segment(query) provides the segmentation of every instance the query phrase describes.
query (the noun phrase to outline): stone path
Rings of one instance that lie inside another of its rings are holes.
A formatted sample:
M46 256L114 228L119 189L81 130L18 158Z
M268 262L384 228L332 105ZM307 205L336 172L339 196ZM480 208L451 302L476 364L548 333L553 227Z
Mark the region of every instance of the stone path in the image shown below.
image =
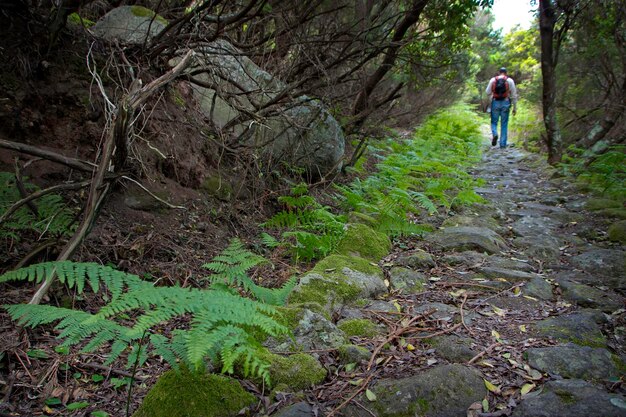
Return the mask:
M446 216L438 231L395 251L381 261L385 276L357 264L354 251L325 259L296 289L292 301L304 302L304 294L313 294L320 311L305 310L295 328L296 343L309 349L339 349L339 362L313 354L328 366L346 377L348 365L355 369L353 385L360 388L346 405L336 407L352 392L339 383L315 389L308 402L295 403L278 411L275 416L310 416L326 414L353 416L416 416L439 417L474 416L559 417L626 416L626 400L624 396L626 316L623 309L626 286L626 260L624 246L608 241L606 232L613 220L587 211L589 197L581 194L567 180L553 176L551 169L534 157L514 147L504 150L489 148L473 175L485 179L478 191L488 202ZM318 404L313 398L329 398L339 389L335 402ZM360 235L362 242L373 239ZM283 342L279 350L290 348Z

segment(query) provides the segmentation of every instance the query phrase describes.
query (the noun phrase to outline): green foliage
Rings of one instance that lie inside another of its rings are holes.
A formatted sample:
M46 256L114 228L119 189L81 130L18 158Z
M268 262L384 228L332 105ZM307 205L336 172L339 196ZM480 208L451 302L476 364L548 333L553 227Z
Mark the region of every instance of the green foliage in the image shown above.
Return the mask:
M281 288L273 289L267 288L256 284L247 274L250 269L260 264L268 262L266 259L245 249L241 241L235 238L227 248L210 262L202 266L214 273L208 279L215 284L225 284L229 286L235 286L242 287L256 298L266 303L276 305L283 305L289 293L296 283L295 278L290 279Z
M576 176L581 181L589 185L594 192L619 201L626 201L626 145L617 145L612 147L605 153L598 155L587 155L583 149L576 148L572 146L568 149L569 154L563 157L560 168L564 174Z
M56 194L47 194L33 201L37 208L36 216L26 205L22 206L0 225L0 237L10 237L18 240L22 234L28 232L34 232L40 235L48 234L56 236L68 236L72 234L75 217L74 211L69 208L61 196ZM22 199L16 184L16 180L14 174L6 172L0 172L0 217L15 203ZM24 187L30 193L39 190L35 185L25 182Z
M50 263L42 270L47 271L54 270L89 271L74 274L78 276L92 274L99 277L99 283L91 288L107 287L113 294L121 281L126 284L126 289L95 313L46 305L4 305L9 315L21 325L32 327L54 323L62 346L72 346L83 343L81 351L87 353L96 351L106 345L111 347L106 364L114 362L123 352L128 352L129 366L137 360L141 366L150 356L161 357L177 369L179 360L196 369L202 369L207 358L222 365L222 372L233 373L235 362L243 364L243 375L252 375L269 380L268 365L259 354L262 348L254 336L259 334L277 336L288 333L287 328L278 323L274 317L278 312L274 307L222 291L174 287L157 287L134 276L117 271L113 274L110 268L92 264L76 264L71 268L65 263ZM0 282L18 279L38 279L39 269L35 266L27 268L25 272L19 270L0 276ZM166 322L174 322L188 318L188 328L174 330L167 336L158 331ZM71 288L78 286L79 279L65 279L65 283Z
M338 199L345 209L367 214L377 219L377 229L391 235L423 234L425 230L423 226L414 224L412 218L422 213L433 214L441 207L450 208L453 203L459 205L483 201L472 189L479 183L462 169L476 161L480 154L480 121L476 115L465 107L456 106L436 113L425 121L412 140L399 143L390 139L382 148L372 150L380 154L384 153L388 156L378 156L381 161L377 166L378 171L364 180L357 179L347 186L335 186L340 193Z
M290 249L296 259L307 261L321 258L329 254L336 246L345 232L345 217L333 214L328 207L324 207L308 194L307 184L299 184L293 187L289 196L282 196L277 200L285 205L285 210L278 213L261 226L282 229L291 229L282 233L283 241Z
M513 140L526 149L535 152L539 152L541 148L541 135L544 130L540 107L531 103L530 101L524 99L520 99L517 104L517 111L516 115L509 118L509 136Z

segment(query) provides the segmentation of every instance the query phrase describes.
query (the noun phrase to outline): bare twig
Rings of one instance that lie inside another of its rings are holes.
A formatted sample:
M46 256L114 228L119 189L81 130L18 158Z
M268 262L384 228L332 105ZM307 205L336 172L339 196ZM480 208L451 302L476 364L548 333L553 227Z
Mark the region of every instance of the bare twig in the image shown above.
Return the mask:
M125 179L134 183L153 198L163 204L170 208L175 209L179 209L186 210L186 208L187 207L174 205L160 198L153 193L144 186L144 185L137 181L131 178L126 176L122 176L121 178Z
M0 138L0 148L8 149L35 156L65 165L71 168L87 172L92 172L97 165L96 164L78 159L65 156L58 153L46 150L33 146L25 144L14 142Z

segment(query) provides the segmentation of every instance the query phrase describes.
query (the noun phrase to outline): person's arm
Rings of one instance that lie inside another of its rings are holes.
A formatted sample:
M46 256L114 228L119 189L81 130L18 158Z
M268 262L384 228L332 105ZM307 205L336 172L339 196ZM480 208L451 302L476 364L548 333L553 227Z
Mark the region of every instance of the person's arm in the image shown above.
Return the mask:
M495 79L493 78L491 78L485 91L488 96L491 97L492 93L492 86L494 82Z
M516 114L516 110L518 98L517 90L513 79L510 78L508 79L509 83L510 97L511 103L513 108L512 111L514 115Z

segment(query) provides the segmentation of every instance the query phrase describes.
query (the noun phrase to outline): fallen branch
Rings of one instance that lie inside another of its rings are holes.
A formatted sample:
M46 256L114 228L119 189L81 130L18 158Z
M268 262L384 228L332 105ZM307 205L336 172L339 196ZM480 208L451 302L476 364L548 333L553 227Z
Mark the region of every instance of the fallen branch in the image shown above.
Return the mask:
M468 366L472 364L477 360L485 355L495 348L495 347L500 345L500 342L495 342L476 355L467 362Z
M65 156L61 154L46 150L33 146L10 141L4 139L0 139L0 148L8 149L35 156L65 165L71 168L87 172L92 172L97 166L96 164L78 159Z
M177 77L188 66L193 55L193 51L189 50L180 63L165 74L143 87L140 80L136 79L132 82L129 92L122 97L111 127L103 144L100 160L92 181L88 198L85 205L84 216L77 230L62 251L56 261L68 260L85 238L92 227L100 207L111 187L111 182L105 182L107 173L111 170L120 170L123 166L127 153L127 148L128 131L130 127L129 123L136 109L158 89ZM48 291L54 281L55 269L51 273L30 300L29 304L39 304Z
M347 405L358 395L366 389L374 374L372 373L366 378L362 381L358 389L345 400L338 406L329 413L327 417L333 417L336 413L342 409Z

